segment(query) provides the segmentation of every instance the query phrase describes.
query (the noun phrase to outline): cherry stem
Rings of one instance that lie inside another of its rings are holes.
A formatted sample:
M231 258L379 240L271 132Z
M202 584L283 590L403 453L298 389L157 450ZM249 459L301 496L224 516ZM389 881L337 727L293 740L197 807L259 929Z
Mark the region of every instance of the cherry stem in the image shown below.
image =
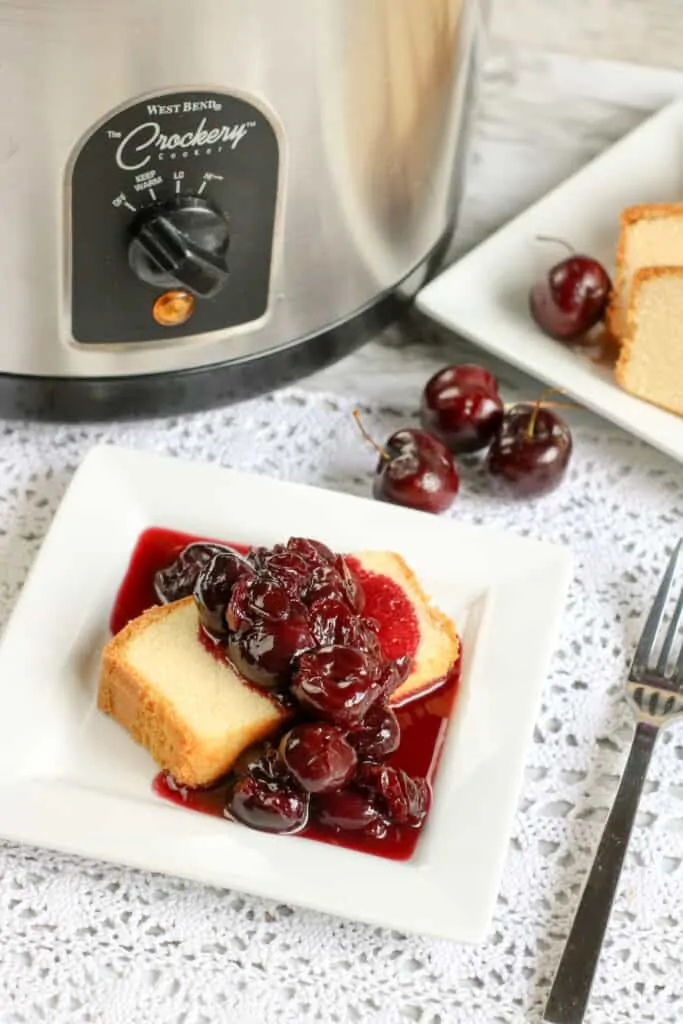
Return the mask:
M387 451L374 440L367 430L362 422L359 410L354 408L352 415L363 437L379 454L382 459L386 461L390 461L390 456Z
M541 408L559 404L543 402L545 398L554 394L566 394L562 389L550 388L542 392L535 404L527 426L527 436L529 440L534 437L537 419Z
M535 237L537 241L545 243L552 243L557 244L565 248L570 254L574 255L576 251L569 243L562 239L552 236L539 235Z

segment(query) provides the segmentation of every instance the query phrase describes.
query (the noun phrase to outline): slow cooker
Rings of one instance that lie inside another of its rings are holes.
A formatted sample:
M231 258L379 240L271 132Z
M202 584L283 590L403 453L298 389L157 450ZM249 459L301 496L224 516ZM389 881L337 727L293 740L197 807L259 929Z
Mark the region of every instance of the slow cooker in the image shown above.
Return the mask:
M1 287L0 336L0 414L76 419L164 413L208 407L274 387L332 362L389 323L442 260L455 220L461 186L472 61L480 11L475 0L193 0L28 0L21 5L0 0L0 77L4 99L0 159Z

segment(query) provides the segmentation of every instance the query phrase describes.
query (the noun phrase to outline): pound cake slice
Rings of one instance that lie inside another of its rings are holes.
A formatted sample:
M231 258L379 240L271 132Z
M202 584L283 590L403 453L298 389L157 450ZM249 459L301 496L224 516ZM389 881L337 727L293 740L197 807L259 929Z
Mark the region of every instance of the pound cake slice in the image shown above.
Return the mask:
M224 775L245 748L269 735L287 721L288 713L264 692L246 684L228 662L214 656L198 638L199 620L193 597L188 597L174 603L148 609L112 638L103 650L97 707L112 717L129 732L133 739L146 748L160 768L169 771L177 782L194 787L205 785Z
M634 274L628 310L626 335L616 368L617 381L626 390L638 397L673 412L683 415L683 265L640 269Z
M241 752L254 743L278 732L292 715L273 698L244 679L227 661L214 655L199 639L200 621L192 596L146 610L107 642L102 655L97 706L127 730L178 783L191 787L206 786L227 773ZM376 618L380 626L379 636L385 657L393 659L407 653L413 657L411 673L390 699L397 706L429 691L447 675L459 657L459 639L451 621L431 604L412 571L400 556L392 552L369 552L347 558L366 590L366 615Z
M607 327L616 340L623 342L628 331L628 312L632 283L639 269L667 266L683 266L683 204L658 203L632 206L623 210L621 214L614 286L607 315Z

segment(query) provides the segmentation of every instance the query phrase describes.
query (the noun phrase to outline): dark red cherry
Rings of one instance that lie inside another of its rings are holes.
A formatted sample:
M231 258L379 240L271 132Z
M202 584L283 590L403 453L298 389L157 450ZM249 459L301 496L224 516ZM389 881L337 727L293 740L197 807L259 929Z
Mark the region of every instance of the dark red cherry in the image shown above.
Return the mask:
M334 597L330 597L317 600L311 604L308 610L308 617L311 630L319 646L341 645L353 647L357 646L362 627L362 620L354 613L346 602Z
M283 620L289 618L291 611L291 603L288 591L281 581L268 576L258 576L251 579L248 584L249 599L252 618L275 620Z
M292 679L291 692L304 711L313 716L351 729L360 723L373 703L381 696L380 667L364 653L353 648L341 646L332 646L301 654Z
M406 428L395 433L389 438L378 461L373 488L374 498L430 513L439 513L450 507L456 496L459 486L459 478L450 452L442 442L425 431L411 428Z
M289 774L273 752L269 752L256 762L251 764L248 773L236 779L230 787L225 810L226 816L256 830L288 834L299 831L307 825L309 810L309 797Z
M431 798L430 787L424 778L412 778L400 769L381 764L365 763L359 766L356 773L355 784L372 795L376 804L393 824L418 828L423 824L429 809Z
M359 726L348 734L348 740L364 760L375 761L382 761L398 749L400 742L400 727L398 719L394 711L383 703L378 702L370 709Z
M248 577L242 577L233 587L225 614L226 621L230 631L235 632L253 623L253 611L251 603L249 581Z
M154 577L154 588L158 601L163 604L172 602L190 596L193 592L199 572L211 561L215 554L222 552L231 552L239 557L236 552L224 545L206 542L196 542L186 546L169 565L157 571Z
M305 606L294 597L290 596L290 591L281 578L277 579L264 570L247 577L240 578L233 588L225 614L226 621L229 629L234 632L264 620L283 620L291 618L300 619L306 616Z
M309 605L323 599L334 599L349 604L348 595L343 578L334 566L326 564L313 568L310 574L306 588L305 599Z
M386 834L387 824L369 793L353 789L348 789L315 796L312 813L320 824L335 831L362 831L380 838Z
M238 670L249 680L266 689L282 688L289 680L292 663L300 654L317 646L306 620L294 617L273 621L265 620L256 622L231 637L228 644L228 655Z
M250 565L235 551L220 551L202 568L197 577L193 593L201 623L211 635L221 638L227 636L228 630L225 614L233 586L241 577L251 575L253 571Z
M380 680L380 685L383 699L388 699L406 680L410 674L412 668L413 660L409 655L403 655L391 661L385 663L382 669Z
M519 403L506 412L500 429L492 443L487 456L488 471L505 484L511 492L523 496L535 496L550 492L558 486L564 476L572 451L572 437L568 426L553 410L533 404Z
M311 569L326 564L333 564L335 560L335 555L328 547L321 542L305 538L295 537L291 537L286 544L287 550L295 553L302 558Z
M499 395L496 378L484 368L469 363L445 368L434 375L424 388L421 407L421 422L425 430L437 437L454 453L474 452L487 446L500 425L503 415L503 404Z
M323 793L341 789L351 780L357 763L357 754L341 730L332 725L323 723L304 723L293 728L283 738L280 745L280 755L285 765L303 789L311 793Z
M290 596L299 598L307 585L310 575L310 568L301 556L286 550L267 555L263 558L261 571L266 573L280 584Z
M604 267L597 260L585 255L575 254L554 265L545 276L532 287L529 299L531 315L546 334L559 340L571 340L579 337L591 329L603 318L611 291L611 281Z

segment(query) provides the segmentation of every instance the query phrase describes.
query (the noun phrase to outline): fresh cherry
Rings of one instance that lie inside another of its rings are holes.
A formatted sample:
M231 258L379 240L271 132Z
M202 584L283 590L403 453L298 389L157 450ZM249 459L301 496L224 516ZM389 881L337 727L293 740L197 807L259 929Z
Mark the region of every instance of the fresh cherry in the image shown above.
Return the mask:
M548 493L556 488L564 476L572 451L572 437L568 426L552 409L536 404L518 403L506 412L500 430L493 440L487 456L488 471L505 483L512 492L524 496L534 496Z
M348 740L355 748L364 760L373 761L381 761L397 750L400 744L400 727L398 719L394 711L386 705L379 702L370 708L360 725L348 734Z
M194 542L184 547L170 564L157 571L154 577L154 588L158 601L163 604L172 602L192 595L198 575L216 554L227 551L232 552L227 546L206 542Z
M500 425L503 415L503 404L498 392L497 382L492 373L471 363L448 367L436 373L428 382L423 391L421 410L421 422L425 430L437 437L454 453L474 452L487 446Z
M370 793L386 818L394 824L418 828L423 824L430 806L431 792L427 780L420 778L412 778L402 770L382 764L364 763L357 770L355 782L358 787Z
M295 727L284 736L280 745L280 755L285 765L304 790L311 793L323 793L341 789L351 780L357 764L357 754L341 730L332 725L323 723L306 723Z
M529 301L532 316L545 333L558 340L573 340L587 332L603 318L612 288L610 278L603 266L596 260L586 255L574 254L554 265L543 278L534 284L530 292Z
M235 779L230 788L228 800L225 807L226 816L259 831L290 833L299 831L307 825L309 810L309 797L289 774L275 752L270 750L257 761L250 765L248 773Z
M454 502L459 486L459 478L450 451L440 440L423 430L406 428L393 434L381 449L373 485L373 494L377 499L431 513L439 513L447 509Z
M318 823L335 831L362 831L381 839L387 833L387 825L369 792L361 792L355 789L347 789L316 796L314 800L313 811Z
M228 628L226 620L226 610L234 584L242 577L252 575L253 571L250 565L235 551L225 550L213 555L210 561L202 568L197 577L193 593L201 623L207 632L215 637L222 638L228 635Z
M291 692L303 709L312 716L349 729L359 725L374 702L381 696L380 667L372 658L363 652L350 647L340 646L331 646L301 654L292 679Z

